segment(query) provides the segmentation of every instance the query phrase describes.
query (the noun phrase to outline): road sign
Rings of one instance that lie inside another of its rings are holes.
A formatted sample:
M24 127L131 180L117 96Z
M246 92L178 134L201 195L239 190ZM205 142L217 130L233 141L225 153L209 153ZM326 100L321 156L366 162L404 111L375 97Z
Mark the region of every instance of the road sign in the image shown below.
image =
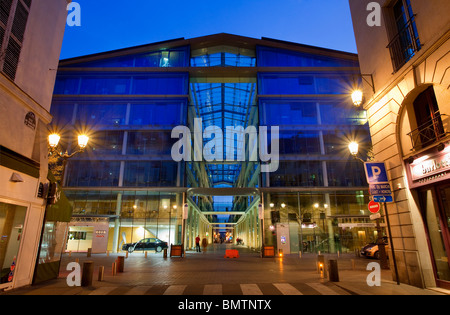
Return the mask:
M374 213L378 213L380 209L380 205L379 203L374 201L370 201L368 205L368 208L370 212L376 214Z
M389 183L386 183L382 184L373 184L369 185L370 193L370 195L379 196L391 196L392 194L391 188Z
M366 177L369 187L370 194L373 198L371 199L375 202L393 202L392 192L388 178L386 168L385 162L364 162L365 167Z
M375 202L384 203L388 203L393 202L393 198L392 195L390 196L371 196L373 197L373 201Z
M375 184L386 183L390 182L388 180L385 163L383 162L366 162L365 164L364 162L367 181L370 184Z

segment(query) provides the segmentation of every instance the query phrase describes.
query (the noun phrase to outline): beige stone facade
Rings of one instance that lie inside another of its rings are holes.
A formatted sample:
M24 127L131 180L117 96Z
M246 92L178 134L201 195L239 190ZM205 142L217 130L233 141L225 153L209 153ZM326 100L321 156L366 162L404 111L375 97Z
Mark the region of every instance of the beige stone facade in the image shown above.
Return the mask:
M1 235L0 246L0 290L19 287L31 284L37 259L46 204L46 200L38 195L40 183L47 183L48 168L47 125L51 122L50 107L60 53L66 22L68 1L64 0L29 1L14 0L1 2L2 17L0 23L1 32L0 79L0 231ZM10 265L15 265L14 273L9 273Z
M422 287L446 286L445 276L440 274L435 262L425 215L426 209L421 208L420 191L438 186L443 188L449 181L442 169L436 176L414 182L409 171L412 160L425 159L437 152L436 148L441 143L446 146L449 140L450 120L450 103L450 2L446 0L423 0L377 1L381 8L381 26L368 26L367 17L377 12L368 9L368 5L375 1L349 0L362 73L373 76L375 94L369 84L364 83L365 107L368 113L375 160L386 162L391 186L394 192L395 203L388 203L388 210L392 231L393 242L400 282ZM441 117L444 132L427 143L423 140L413 142L410 133L414 131L413 136L425 131L420 122L423 117L415 110L418 98L430 86L434 92ZM396 69L393 53L389 48L395 46L395 41L413 34L405 35L396 26L394 9L403 6L407 13L405 21L409 19L408 27L415 24L420 45L403 65ZM445 230L442 237L448 245L448 234ZM444 264L449 255L447 251L447 258L441 257ZM394 277L393 259L390 259ZM449 226L441 226L444 230ZM441 208L446 206L443 202Z

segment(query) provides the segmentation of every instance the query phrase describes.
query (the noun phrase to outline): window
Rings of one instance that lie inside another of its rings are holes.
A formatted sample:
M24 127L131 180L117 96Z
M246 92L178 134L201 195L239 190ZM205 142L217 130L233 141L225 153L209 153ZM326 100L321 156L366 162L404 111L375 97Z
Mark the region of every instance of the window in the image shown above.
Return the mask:
M417 149L422 148L433 143L434 142L439 140L444 137L446 133L443 126L442 119L443 114L439 110L433 86L430 86L415 99L413 103L414 113L416 118L417 128L407 135L411 137L413 149Z
M394 71L395 73L414 56L416 52L420 50L421 46L415 22L415 16L413 13L410 0L396 0L390 9L389 8L390 15L392 34L390 42L388 46L390 50Z
M31 4L31 0L27 1L19 0L4 0L0 2L0 68L3 73L13 81L15 78L26 27Z

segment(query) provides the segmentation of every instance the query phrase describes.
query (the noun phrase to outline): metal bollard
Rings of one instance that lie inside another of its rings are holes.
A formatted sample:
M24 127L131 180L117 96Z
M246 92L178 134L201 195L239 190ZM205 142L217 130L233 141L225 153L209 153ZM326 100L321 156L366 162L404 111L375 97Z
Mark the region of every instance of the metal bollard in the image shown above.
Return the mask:
M335 282L339 282L339 278L338 265L337 260L329 260L329 277L330 281Z
M87 255L87 257L91 257L92 252L92 248L88 248Z
M81 286L84 287L91 286L92 284L94 268L94 262L92 261L87 261L83 263L83 269L82 273Z
M167 258L167 248L164 249L164 255L163 253L164 256L162 257Z
M104 266L99 266L98 277L98 281L103 281L104 277Z
M355 261L356 260L352 259L351 258L352 270L355 270L356 268Z
M145 258L147 258L148 254L147 250L146 252L145 250Z

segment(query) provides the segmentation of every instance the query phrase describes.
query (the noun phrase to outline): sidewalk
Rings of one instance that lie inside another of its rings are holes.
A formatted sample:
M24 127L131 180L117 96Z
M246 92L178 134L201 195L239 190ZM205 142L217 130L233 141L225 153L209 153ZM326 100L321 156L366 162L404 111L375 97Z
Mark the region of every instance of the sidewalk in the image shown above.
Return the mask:
M118 256L126 256L126 253L114 254L94 254L90 258L84 253L64 254L61 264L59 278L44 283L1 293L5 295L74 295L99 294L109 295L142 294L161 295L171 293L177 295L202 295L206 294L229 295L261 294L266 295L289 295L293 294L316 295L450 295L450 291L438 289L423 289L393 282L390 270L381 270L381 286L370 287L366 281L371 271L366 270L368 263L377 261L358 257L353 254L346 254L338 256L334 254L324 255L326 261L333 259L338 261L339 282L330 282L328 278L322 279L317 270L317 254L303 254L301 258L296 254L286 255L282 258L261 258L257 252L238 246L239 258L224 258L225 246L212 246L206 253L187 252L184 258L178 257L164 258L162 253L147 252L147 259L143 252L134 252L125 259L124 273L112 274L112 265ZM82 270L84 261L94 261L94 271L92 287L68 287L66 280L72 270L66 270L68 263L78 260ZM99 266L104 266L104 281L97 281Z

